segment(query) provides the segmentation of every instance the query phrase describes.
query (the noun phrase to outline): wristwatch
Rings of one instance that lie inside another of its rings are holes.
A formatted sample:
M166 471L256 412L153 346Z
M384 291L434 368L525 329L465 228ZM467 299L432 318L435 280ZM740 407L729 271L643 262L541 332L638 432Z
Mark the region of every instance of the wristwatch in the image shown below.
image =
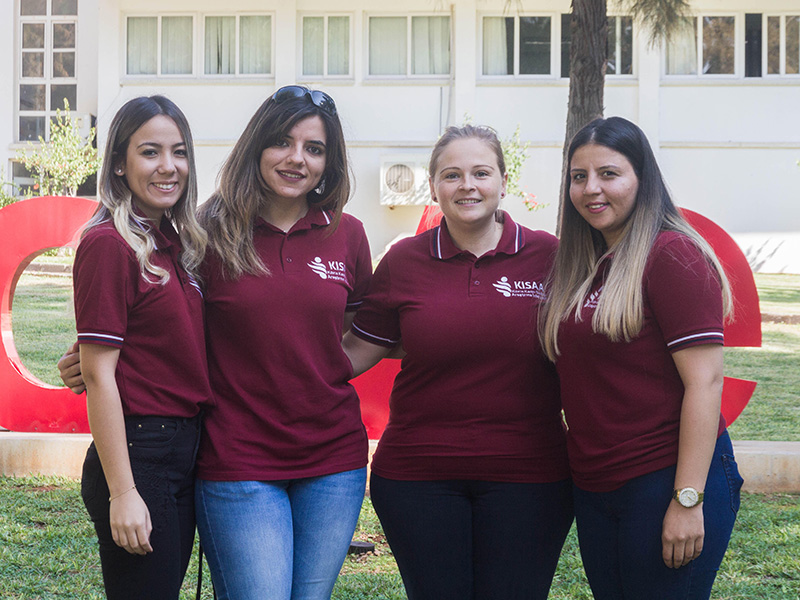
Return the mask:
M703 501L704 493L702 492L698 492L695 488L689 487L679 489L673 489L673 499L679 502L683 507L690 508L695 506Z

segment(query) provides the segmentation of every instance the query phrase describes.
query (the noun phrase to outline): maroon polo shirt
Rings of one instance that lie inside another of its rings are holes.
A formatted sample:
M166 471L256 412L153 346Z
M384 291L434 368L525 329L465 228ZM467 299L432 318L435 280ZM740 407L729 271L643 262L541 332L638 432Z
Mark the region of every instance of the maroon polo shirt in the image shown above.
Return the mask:
M74 296L78 341L82 344L98 344L121 349L115 373L124 415L158 415L176 417L194 417L202 406L211 403L203 325L203 298L197 283L184 271L179 259L181 247L179 236L165 217L159 230L152 230L157 248L151 255L151 262L171 273L166 285L144 281L136 255L110 222L92 228L79 243L73 270ZM149 275L150 280L157 281L155 276Z
M549 270L557 242L554 236L520 227L506 214L498 248L478 258L455 247L445 224L394 245L377 268L369 296L357 314L353 330L356 335L372 343L390 346L400 342L407 353L391 393L389 422L377 448L371 469L380 476L400 480L467 479L516 482L552 482L569 477L555 370L542 354L535 328L535 307L544 296L543 281Z
M616 489L633 478L677 463L680 417L684 388L671 353L694 345L723 343L723 323L721 289L718 277L698 248L687 237L675 232L664 232L659 235L650 253L643 277L644 319L641 333L630 342L614 342L592 331L591 323L610 261L601 269L584 304L581 321L568 320L560 328L558 341L561 354L556 364L561 382L561 398L569 428L568 447L574 482L582 489L599 493ZM724 421L720 415L720 433L724 428Z
M254 246L271 275L244 275L235 280L224 275L217 255L209 253L205 266L207 334L211 381L218 404L205 417L206 431L198 459L199 477L210 480L273 480L323 475L364 467L367 460L367 436L361 420L358 396L349 382L353 370L341 347L344 314L358 308L371 278L371 259L367 239L360 221L345 214L335 232L330 229L330 214L313 208L286 233L259 218L254 228Z

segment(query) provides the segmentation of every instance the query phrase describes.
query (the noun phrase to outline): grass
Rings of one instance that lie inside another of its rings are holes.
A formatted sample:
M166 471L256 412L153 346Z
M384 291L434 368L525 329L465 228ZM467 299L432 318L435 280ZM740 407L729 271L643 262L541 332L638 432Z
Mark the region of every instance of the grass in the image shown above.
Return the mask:
M99 600L103 598L102 584L93 531L80 500L78 482L67 478L41 477L3 478L0 482L0 596L6 600L62 599ZM800 495L753 495L745 494L732 540L715 586L714 599L740 599L787 600L800 598L800 555L797 551L797 541L800 537ZM334 600L403 600L405 596L400 578L370 502L366 498L356 534L357 539L374 541L376 553L347 558L332 596ZM573 527L561 556L550 598L562 600L588 600L592 597L582 570ZM197 568L195 552L181 595L182 600L194 598ZM207 570L204 575L203 600L213 598Z
M75 321L72 297L72 277L62 276L46 276L25 272L19 279L14 296L12 310L12 324L15 345L24 365L39 379L52 385L62 385L55 365L62 354L76 340Z
M56 598L90 600L104 598L93 530L80 501L78 481L63 478L0 478L0 599L27 600ZM800 495L751 495L745 494L732 540L715 587L714 599L742 599L787 600L800 598ZM762 348L726 348L726 375L759 381L756 393L740 418L730 427L733 439L778 440L800 440L800 371L797 367L800 348L800 324L764 323ZM14 342L27 368L44 382L60 385L54 364L75 338L70 278L25 274L20 279L14 300L13 317ZM367 497L355 537L375 543L375 553L347 557L332 597L336 600L401 600L405 598L401 579L377 519ZM800 316L800 275L756 275L763 313ZM566 542L550 595L551 599L588 600L592 597L582 570L574 528ZM180 598L194 598L198 569L194 555ZM203 600L213 598L206 566Z
M758 381L756 391L740 417L729 427L733 440L800 441L800 341L800 324L762 323L763 340L761 348L725 348L725 365L726 375Z
M759 295L761 312L774 315L800 315L800 275L784 274L755 274Z

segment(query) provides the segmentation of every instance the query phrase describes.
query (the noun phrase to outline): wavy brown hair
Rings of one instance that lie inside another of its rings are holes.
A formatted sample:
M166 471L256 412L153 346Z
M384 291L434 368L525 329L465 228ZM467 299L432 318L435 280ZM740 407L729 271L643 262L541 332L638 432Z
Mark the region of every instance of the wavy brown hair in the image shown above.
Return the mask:
M200 208L199 219L208 232L210 246L221 260L225 274L236 279L243 274L266 274L270 271L257 254L253 241L253 226L262 206L269 201L270 190L260 173L260 160L263 150L283 140L297 123L304 119L315 116L322 120L326 133L326 164L320 187L308 193L307 199L310 204L332 212L333 217L329 232L333 232L341 219L342 211L350 196L350 177L343 132L338 116L333 111L318 107L307 95L276 102L272 95L258 109L235 144L219 175L216 190L209 200Z

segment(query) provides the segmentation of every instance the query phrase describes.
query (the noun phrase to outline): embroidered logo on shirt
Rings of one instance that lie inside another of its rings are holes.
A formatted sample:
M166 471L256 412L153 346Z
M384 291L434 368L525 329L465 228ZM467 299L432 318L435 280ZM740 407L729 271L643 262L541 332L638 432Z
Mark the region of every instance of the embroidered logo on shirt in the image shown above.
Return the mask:
M343 282L347 282L345 262L339 261L331 261L323 262L320 257L315 257L313 262L306 263L311 269L311 270L318 275L321 279Z
M503 276L496 282L493 285L497 291L505 297L527 297L541 299L545 299L544 284L534 281L510 281L507 277Z
M596 308L598 304L599 298L603 288L602 286L590 295L587 299L584 305L584 308Z

